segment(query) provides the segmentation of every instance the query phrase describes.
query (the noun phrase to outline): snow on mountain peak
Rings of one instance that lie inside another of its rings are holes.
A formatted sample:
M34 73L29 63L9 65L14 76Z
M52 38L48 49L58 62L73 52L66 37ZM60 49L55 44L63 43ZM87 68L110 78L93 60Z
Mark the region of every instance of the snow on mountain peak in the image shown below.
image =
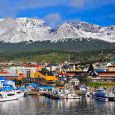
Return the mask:
M45 22L44 21L40 19L36 19L35 17L35 19L29 18L17 18L16 20L18 24L24 27L29 28L34 27L38 27L47 26Z
M48 34L50 29L51 29L44 21L39 19L23 18L17 18L15 19L5 19L0 22L0 41L8 42L12 43L26 41L31 41L29 40L35 41L39 41L47 39L45 38L46 34Z
M102 27L102 26L92 24L85 22L76 21L72 21L66 22L62 24L56 28L53 28L53 29L46 24L43 20L34 18L28 18L24 17L26 18L7 19L0 19L0 41L13 43L17 42L28 41L32 40L33 41L38 41L51 40L52 42L56 41L55 42L59 40L64 41L68 39L83 39L81 38L88 39L98 39L110 42L115 42L115 26Z
M72 38L72 39L81 38L81 39L84 38L89 39L87 38L98 39L103 40L109 42L115 42L115 26L102 27L102 26L92 24L85 22L73 21L75 22L71 21L73 22L68 21L70 22L66 22L61 25L57 28L56 28L54 33L53 34L55 37L54 38L56 41L65 39Z

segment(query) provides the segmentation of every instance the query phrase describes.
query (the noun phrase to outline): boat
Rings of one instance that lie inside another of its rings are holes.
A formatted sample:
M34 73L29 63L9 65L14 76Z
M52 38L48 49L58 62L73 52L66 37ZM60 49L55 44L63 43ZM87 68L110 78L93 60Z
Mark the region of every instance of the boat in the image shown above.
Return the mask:
M61 89L57 89L55 90L51 93L50 94L50 98L55 99L63 99L64 97L63 90Z
M108 101L115 101L115 93L111 91L104 90L103 88L100 88L96 90L95 94L95 98L99 100Z
M0 93L0 103L2 101L6 101L15 100L19 98L17 94L10 92L12 93L7 92L9 93L4 92L2 93Z
M18 99L22 97L24 97L24 92L20 91L12 91L8 92L0 92L0 102L3 101L9 101Z
M16 94L18 97L19 98L24 97L25 96L25 92L24 91L16 90Z
M80 97L75 93L73 89L65 89L64 94L64 98L67 99L79 99Z
M89 90L87 90L85 94L85 97L92 97L92 92Z
M75 94L73 94L69 93L65 95L64 99L79 99L80 97Z
M56 99L79 99L80 97L73 91L75 90L66 89L62 89L64 90L60 89L55 91L54 91L52 95L51 94L51 98Z

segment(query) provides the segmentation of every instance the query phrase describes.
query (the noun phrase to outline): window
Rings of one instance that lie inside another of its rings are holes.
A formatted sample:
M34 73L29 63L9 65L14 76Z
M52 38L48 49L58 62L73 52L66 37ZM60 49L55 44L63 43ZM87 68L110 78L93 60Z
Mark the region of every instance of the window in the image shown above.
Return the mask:
M7 94L7 96L13 96L15 94Z

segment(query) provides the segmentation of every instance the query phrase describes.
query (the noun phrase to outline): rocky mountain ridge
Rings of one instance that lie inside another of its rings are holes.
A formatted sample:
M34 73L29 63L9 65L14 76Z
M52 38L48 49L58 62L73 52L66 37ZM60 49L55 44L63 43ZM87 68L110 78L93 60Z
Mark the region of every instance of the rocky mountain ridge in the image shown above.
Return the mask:
M81 41L84 39L88 40L86 41L95 40L102 40L107 42L114 43L115 41L115 26L113 26L103 27L98 25L90 24L86 22L74 21L70 22L65 22L57 27L56 28L52 28L47 25L44 21L40 19L28 18L18 18L14 19L0 19L0 41L7 43L16 43L28 41L27 42L33 41L31 42L41 41L45 41L49 40L52 42L56 42L60 41L62 42L66 41L70 39L75 40L80 39Z

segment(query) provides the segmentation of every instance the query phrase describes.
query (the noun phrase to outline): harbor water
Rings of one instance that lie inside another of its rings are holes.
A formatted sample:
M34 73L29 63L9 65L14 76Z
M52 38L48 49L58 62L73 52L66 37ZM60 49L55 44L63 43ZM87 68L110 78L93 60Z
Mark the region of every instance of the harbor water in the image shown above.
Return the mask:
M74 99L64 100L54 100L41 96L27 96L27 97L19 99L19 100L10 101L4 102L0 102L0 115L115 115L115 102L107 102L95 101L95 99L87 98Z

